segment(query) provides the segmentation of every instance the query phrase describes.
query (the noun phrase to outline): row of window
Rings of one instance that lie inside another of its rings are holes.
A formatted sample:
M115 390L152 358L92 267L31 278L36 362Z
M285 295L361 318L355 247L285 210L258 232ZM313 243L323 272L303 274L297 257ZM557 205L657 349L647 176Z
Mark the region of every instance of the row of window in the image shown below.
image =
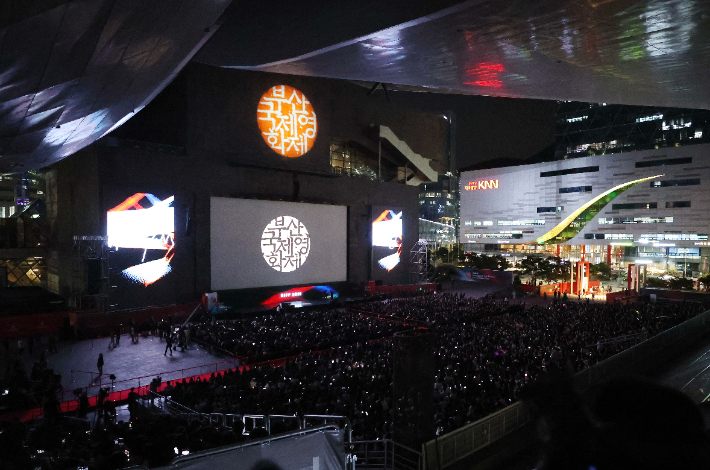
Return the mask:
M665 159L640 162L636 162L635 165L638 168L642 168L671 165L688 164L692 163L692 157L685 157L683 158ZM541 172L539 177L550 177L584 173L595 172L599 171L599 166L590 166L588 167L583 167ZM675 186L700 185L700 179L688 179L684 180L651 181L651 187L670 187ZM591 186L578 186L576 187L560 188L559 193L585 192L591 192Z
M664 187L688 186L691 185L700 185L700 179L686 179L682 180L675 180L653 181L649 184L651 188Z
M545 220L541 219L532 219L528 220L522 220L502 221L498 221L496 225L503 226L524 226L545 225ZM464 221L464 226L493 226L493 221Z
M636 168L644 168L660 166L675 165L684 164L688 164L692 163L692 157L685 157L683 158L663 159L657 160L638 162L634 163Z
M673 223L674 219L673 217L616 217L612 218L599 218L597 222L601 225L610 224L634 224L641 223L645 224L650 223Z
M524 225L528 226L533 225L545 225L545 219L533 219L531 220L521 220L503 221L499 221L496 223L500 226L517 226Z
M466 234L465 237L467 239L517 239L523 238L523 234L519 233L500 233L496 234L482 233L475 233L473 234Z
M648 203L624 203L612 204L612 210L638 209L657 209L657 202L650 202Z
M650 202L648 203L624 203L612 204L612 210L639 209L657 209L657 202ZM687 208L691 207L691 201L668 201L664 204L666 208Z
M538 207L537 209L537 213L552 213L561 212L564 210L564 206L551 206L547 207Z
M633 240L633 234L620 234L616 233L612 234L594 233L586 233L584 239L619 240Z
M578 174L582 173L595 172L599 171L599 166L591 166L587 167L583 167L558 170L543 172L540 173L540 177L550 177L567 175L572 174Z
M592 192L592 186L575 186L577 187L573 187L559 188L559 193L562 194L570 193L585 192Z
M654 241L673 240L707 240L708 238L707 234L692 234L673 233L669 234L642 234L639 241L642 242Z

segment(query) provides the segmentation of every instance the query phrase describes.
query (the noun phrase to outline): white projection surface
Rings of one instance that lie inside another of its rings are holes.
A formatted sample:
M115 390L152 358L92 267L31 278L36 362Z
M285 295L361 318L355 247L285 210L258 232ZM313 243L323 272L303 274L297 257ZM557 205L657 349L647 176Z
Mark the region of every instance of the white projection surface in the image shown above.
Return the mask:
M213 290L222 290L347 281L347 207L328 205L213 197L210 199L211 261L211 286Z

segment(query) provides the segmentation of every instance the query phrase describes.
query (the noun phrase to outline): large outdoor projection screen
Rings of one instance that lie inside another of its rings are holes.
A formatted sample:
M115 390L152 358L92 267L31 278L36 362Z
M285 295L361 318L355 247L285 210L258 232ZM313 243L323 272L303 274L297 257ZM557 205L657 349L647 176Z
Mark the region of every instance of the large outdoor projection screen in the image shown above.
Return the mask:
M222 290L345 281L347 277L347 207L342 206L212 197L210 218L211 238L211 285L213 290Z

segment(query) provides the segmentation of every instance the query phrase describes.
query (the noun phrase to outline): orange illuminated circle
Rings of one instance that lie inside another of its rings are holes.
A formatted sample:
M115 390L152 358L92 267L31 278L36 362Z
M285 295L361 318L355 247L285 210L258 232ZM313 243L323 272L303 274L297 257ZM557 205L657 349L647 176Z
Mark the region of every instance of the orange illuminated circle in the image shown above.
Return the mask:
M273 150L286 157L299 157L310 150L315 140L317 132L317 125L316 116L311 104L302 92L289 86L280 85L270 88L262 97L257 108L257 121L263 137L266 142Z

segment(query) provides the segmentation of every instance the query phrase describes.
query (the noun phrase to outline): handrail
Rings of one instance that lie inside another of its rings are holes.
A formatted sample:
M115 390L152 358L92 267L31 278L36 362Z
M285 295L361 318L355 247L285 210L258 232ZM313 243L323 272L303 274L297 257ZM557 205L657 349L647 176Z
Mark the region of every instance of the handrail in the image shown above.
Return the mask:
M346 429L347 435L347 441L348 443L352 442L352 425L348 417L344 416L326 415L303 415L303 424L304 428L307 427L307 422L308 418L311 418L327 420L342 420L345 424L344 428Z
M269 436L264 438L251 441L245 443L237 444L196 452L189 455L176 457L171 464L183 463L197 458L201 458L219 454L241 448L250 446L259 445L266 443L289 438L301 435L321 432L330 430L333 431L339 431L338 425L325 425L313 428L301 429L274 436Z
M134 381L138 381L137 387L141 387L140 381L141 379L161 377L180 372L182 377L178 378L167 378L162 382L168 382L176 380L181 380L186 378L184 372L194 369L210 368L215 365L214 372L218 372L221 370L228 370L226 369L217 369L217 366L221 364L235 364L235 366L239 366L238 362L241 362L238 360L231 360L223 361L180 369L158 372L147 375L113 381L113 387L119 384ZM98 373L87 371L73 370L70 372L79 372L92 374L91 381L92 382L94 381L93 376L94 374L98 375ZM105 373L100 376L99 388L103 385L103 378L106 377L108 378L109 374ZM90 385L81 388L88 388L97 386L97 384L91 383Z
M587 348L591 348L599 346L597 345L605 346L611 344L616 344L630 340L639 338L643 338L642 341L648 338L648 332L644 331L644 332L633 333L610 338L603 340L601 340L596 343L585 346Z
M424 458L421 452L401 444L389 439L382 439L380 440L371 440L355 441L351 443L349 450L350 454L347 459L349 469L353 470L357 467L374 468L380 468L383 470L421 470L424 465Z

